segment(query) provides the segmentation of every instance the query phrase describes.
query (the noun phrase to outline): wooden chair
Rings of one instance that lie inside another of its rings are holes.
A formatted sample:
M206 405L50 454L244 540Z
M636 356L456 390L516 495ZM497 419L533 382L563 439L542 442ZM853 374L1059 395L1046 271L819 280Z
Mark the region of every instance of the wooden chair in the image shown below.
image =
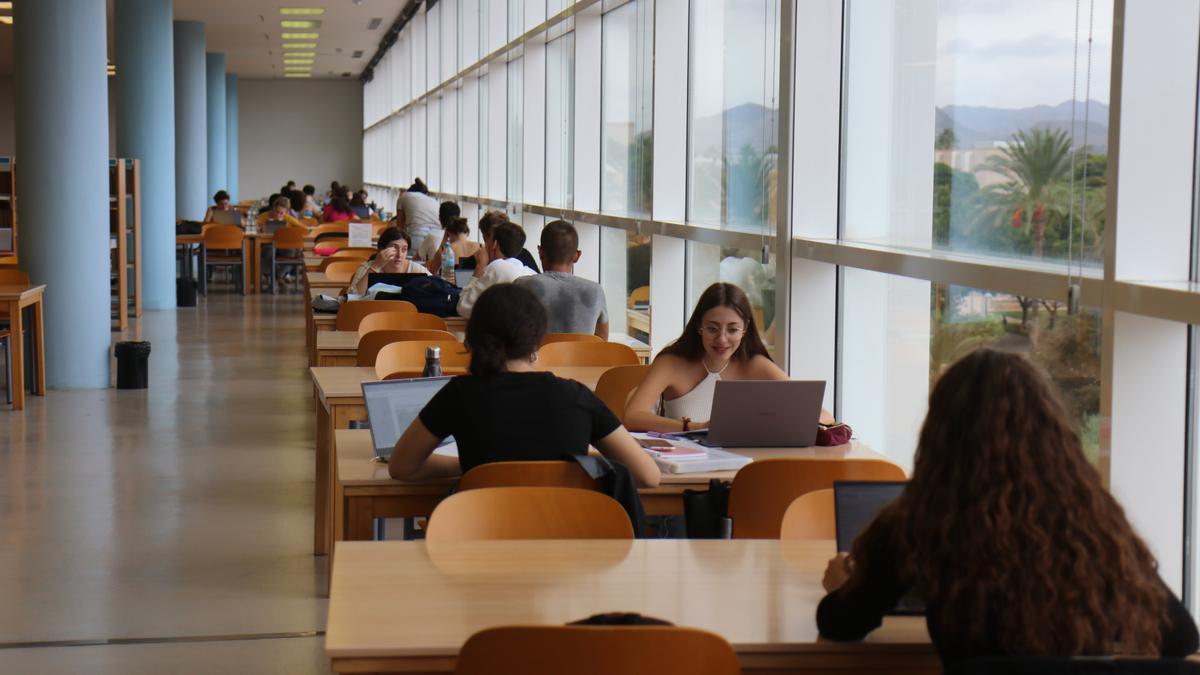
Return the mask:
M618 366L608 369L600 376L595 389L596 396L616 415L618 419L623 421L623 413L630 394L640 385L650 367L643 364Z
M324 238L317 238L314 242L314 251L321 255L330 255L339 251L348 246L348 238L344 236L329 235ZM321 251L317 252L318 247Z
M555 675L562 672L583 675L738 675L741 671L737 655L730 644L722 637L702 630L670 626L502 626L483 630L471 636L460 649L455 666L455 675Z
M343 259L334 262L325 267L324 272L329 281L336 282L346 283L350 282L356 272L362 265L362 260Z
M314 217L301 217L297 219L300 223L309 228L314 228L319 225L318 220Z
M548 333L543 339L541 345L544 346L551 343L560 342L603 342L600 337L593 334L573 333Z
M406 311L380 311L369 314L361 320L358 329L360 338L370 332L381 330L411 330L422 329L448 331L448 326L444 319L435 315L423 313L417 313Z
M606 342L573 342L556 342L544 345L538 350L538 363L543 366L605 366L638 365L640 360L635 352L628 346L620 343Z
M443 368L465 368L469 366L470 357L463 344L455 340L408 340L384 345L378 351L374 364L377 377L382 380L420 377L424 369L426 349L430 346L441 347L440 362Z
M207 226L202 234L201 292L206 294L207 269L217 267L238 268L237 284L241 294L245 294L245 277L246 259L244 247L244 232L239 226L211 224Z
M375 330L365 333L361 332L362 324L360 324L360 336L357 349L357 360L356 365L362 367L373 367L376 363L378 353L384 346L397 342L420 340L428 342L450 342L460 344L454 335L446 331L426 329L398 330ZM366 318L369 318L377 315L370 315Z
M818 489L797 497L786 510L781 523L780 539L803 539L832 540L836 538L836 521L833 489Z
M277 230L272 234L271 259L271 291L274 295L277 290L277 269L281 266L299 267L302 274L304 265L304 245L305 229L296 227L284 227ZM285 251L285 255L279 254Z
M597 489L597 482L586 474L576 461L560 460L552 461L517 461L493 462L477 466L465 473L459 482L458 491L499 487L558 487L591 490Z
M649 286L641 286L630 292L627 302L628 308L633 309L638 303L649 303L650 299L650 291Z
M733 537L738 538L778 538L784 514L797 497L819 489L832 488L834 481L843 480L874 481L904 481L906 477L902 468L887 461L868 459L759 459L737 471L729 497L728 512L733 521Z
M13 268L0 268L0 285L30 285L30 278L27 273L21 270Z
M353 252L348 252L350 249L343 249L338 251L334 254L321 260L318 271L325 272L329 266L337 262L351 261L360 265L365 260L371 257L370 255L363 255Z
M569 539L632 539L633 532L629 517L619 503L610 497L595 491L557 487L500 487L476 489L458 492L439 503L429 518L426 536L428 542L443 541Z
M416 306L406 301L396 300L357 300L343 303L338 312L335 323L335 330L357 330L362 318L374 312L405 312L416 313Z
M379 251L374 247L346 247L339 249L337 255L342 256L342 255L353 256L362 259L369 258L376 254Z
M374 238L378 238L380 234L391 226L391 224L386 222L381 222L372 224L372 235Z
M311 230L309 234L315 238L328 233L332 233L343 236L348 236L348 224L343 222L341 223L327 223L321 224Z

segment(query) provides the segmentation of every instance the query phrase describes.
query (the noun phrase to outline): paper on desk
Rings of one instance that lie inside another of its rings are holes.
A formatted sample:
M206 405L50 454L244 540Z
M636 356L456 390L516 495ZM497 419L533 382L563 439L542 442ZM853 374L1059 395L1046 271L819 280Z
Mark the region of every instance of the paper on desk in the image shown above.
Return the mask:
M371 223L361 222L351 222L348 226L348 247L363 248L367 248L371 247L372 227Z
M707 447L686 439L671 439L672 444L677 446L701 450L707 453L707 459L691 459L675 461L651 456L664 473L677 474L698 473L729 470L736 470L752 462L752 458L717 448ZM655 438L655 436L643 433L633 433L634 438Z

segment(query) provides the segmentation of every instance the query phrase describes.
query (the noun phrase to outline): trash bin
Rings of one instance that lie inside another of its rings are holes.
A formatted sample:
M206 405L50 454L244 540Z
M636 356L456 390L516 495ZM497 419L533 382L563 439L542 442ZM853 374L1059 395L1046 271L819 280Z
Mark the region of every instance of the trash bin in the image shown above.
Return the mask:
M117 389L143 389L148 387L148 360L151 349L151 342L118 342L114 349L117 362Z
M197 280L189 278L177 278L177 307L192 307L196 306L197 300Z

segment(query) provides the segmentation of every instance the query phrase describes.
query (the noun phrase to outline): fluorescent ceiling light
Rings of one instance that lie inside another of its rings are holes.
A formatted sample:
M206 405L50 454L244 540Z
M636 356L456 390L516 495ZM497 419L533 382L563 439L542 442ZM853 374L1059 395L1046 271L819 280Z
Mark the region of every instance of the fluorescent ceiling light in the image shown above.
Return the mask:
M284 32L282 35L282 39L287 40L317 40L319 37L319 33L311 32L295 33L297 32Z
M0 16L0 24L4 24L11 25L13 24L13 16Z
M321 25L321 21L305 20L282 20L280 23L282 28L291 29L319 29Z
M314 63L314 59L286 59L285 57L284 62L287 65L310 65L310 66Z
M302 72L307 71L311 71L314 67L311 65L288 65L284 67L284 71L298 71Z
M283 49L286 50L300 49L305 50L312 50L317 48L317 42L292 42L283 44Z
M324 8L315 7L311 8L279 8L280 15L297 16L312 16L324 14L325 10Z
M4 2L0 2L0 10L13 10L13 2L9 1Z
M284 55L285 59L294 57L311 58L315 57L315 52L310 51L306 52L286 52Z
M309 78L313 75L310 73L286 73L283 77L296 78Z

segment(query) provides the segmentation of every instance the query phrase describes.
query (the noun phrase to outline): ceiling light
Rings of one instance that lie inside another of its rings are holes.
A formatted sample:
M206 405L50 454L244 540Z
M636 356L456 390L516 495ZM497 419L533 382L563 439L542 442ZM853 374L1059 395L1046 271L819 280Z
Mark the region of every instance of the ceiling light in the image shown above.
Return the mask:
M307 59L299 59L285 58L284 63L288 65L311 65L314 63L314 59L309 58Z
M285 60L287 58L299 57L311 58L315 57L315 52L309 51L307 52L288 52L284 53Z
M317 42L292 42L282 44L284 50L301 49L308 50L317 49Z
M307 20L282 20L280 23L282 28L291 29L318 29L321 25L321 21Z
M311 72L313 65L288 65L284 67L284 71L290 71Z
M319 37L319 33L313 32L284 32L282 35L282 39L287 40L317 40Z
M0 2L0 10L13 10L13 2L9 1L4 2Z
M314 8L280 8L279 12L281 15L298 16L310 16L321 15L326 11L322 8L312 7Z
M13 25L13 16L0 16L0 24Z
M312 77L311 73L285 73L284 77L293 78L310 78Z

